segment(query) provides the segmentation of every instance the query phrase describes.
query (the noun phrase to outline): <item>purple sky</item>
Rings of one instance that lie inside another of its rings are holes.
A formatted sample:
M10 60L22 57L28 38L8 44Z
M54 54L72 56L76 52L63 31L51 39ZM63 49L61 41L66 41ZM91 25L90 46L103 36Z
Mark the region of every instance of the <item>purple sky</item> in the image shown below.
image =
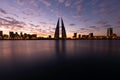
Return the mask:
M93 35L106 35L106 30L108 27L112 27L114 29L114 33L115 33L120 36L120 4L120 0L0 0L0 30L4 31L4 34L8 34L9 32L10 31L28 33L34 34L35 33L39 35L37 36L43 36L54 35L55 29L57 22L58 18L61 17L63 18L68 37L72 37L74 32L76 32L79 34L88 34L92 32L95 34Z

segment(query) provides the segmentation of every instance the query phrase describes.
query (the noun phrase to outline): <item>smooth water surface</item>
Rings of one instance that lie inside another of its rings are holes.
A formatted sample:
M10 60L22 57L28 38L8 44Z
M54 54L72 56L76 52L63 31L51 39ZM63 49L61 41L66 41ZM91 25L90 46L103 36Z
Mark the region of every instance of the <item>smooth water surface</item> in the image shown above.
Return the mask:
M6 76L6 75L11 77L20 77L20 75L25 76L23 77L30 75L47 76L51 76L51 74L56 75L58 76L60 73L65 74L76 72L89 72L89 69L94 69L91 71L95 72L99 72L99 67L101 71L102 70L107 68L109 72L109 68L106 67L110 67L113 71L113 72L118 71L113 69L118 67L120 63L120 41L118 40L68 40L64 41L60 40L61 41L49 40L28 40L24 41L20 40L11 41L7 40L9 41L0 41L0 68L2 76Z

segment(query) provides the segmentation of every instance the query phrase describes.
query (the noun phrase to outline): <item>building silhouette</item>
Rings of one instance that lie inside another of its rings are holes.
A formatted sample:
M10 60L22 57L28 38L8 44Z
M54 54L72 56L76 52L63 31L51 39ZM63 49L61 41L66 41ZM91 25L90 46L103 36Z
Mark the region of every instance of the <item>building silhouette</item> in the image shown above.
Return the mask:
M57 24L57 25L55 30L54 39L60 39L60 35L59 37L60 33L60 29L59 18ZM66 39L66 32L63 20L61 17L61 25L62 31L61 29L62 35L61 39Z
M79 33L78 38L79 39L81 39L81 35Z
M4 38L3 37L3 31L0 31L0 39Z
M56 26L54 38L57 39L59 39L59 20L58 18L57 26Z
M89 33L89 39L93 38L93 36L94 38L93 33Z
M62 27L62 39L66 39L66 32L63 20L61 17Z
M113 28L108 28L107 31L107 37L110 38L112 37L113 33Z
M9 32L10 39L14 39L14 32Z
M77 39L77 33L74 33L73 39Z

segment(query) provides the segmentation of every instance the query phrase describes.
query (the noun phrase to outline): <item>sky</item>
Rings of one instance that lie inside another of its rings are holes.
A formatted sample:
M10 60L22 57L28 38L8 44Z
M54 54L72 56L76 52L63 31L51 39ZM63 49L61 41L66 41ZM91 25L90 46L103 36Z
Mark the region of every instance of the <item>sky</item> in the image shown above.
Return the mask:
M10 30L11 31L20 33L20 32L32 34L36 34L39 36L45 36L43 37L50 35L54 36L54 34L58 18L61 17L63 18L67 34L67 37L72 37L75 32L82 35L86 35L90 33L94 33L94 35L106 35L107 29L107 28L112 27L115 34L116 33L119 37L120 35L120 4L120 0L0 0L0 31L3 31L5 35L6 34L8 34Z

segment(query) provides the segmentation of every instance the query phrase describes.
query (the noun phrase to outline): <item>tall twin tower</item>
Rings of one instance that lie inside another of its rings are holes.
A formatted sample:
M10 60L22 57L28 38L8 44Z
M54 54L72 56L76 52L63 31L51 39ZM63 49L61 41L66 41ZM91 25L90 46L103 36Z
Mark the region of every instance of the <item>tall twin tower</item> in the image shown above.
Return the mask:
M54 38L56 39L60 39L60 35L59 37L60 33L60 31L59 28L60 30L59 18L57 24L55 31ZM61 39L66 39L66 32L63 20L61 17L61 26L62 30L61 28L62 33L61 31L62 34Z

